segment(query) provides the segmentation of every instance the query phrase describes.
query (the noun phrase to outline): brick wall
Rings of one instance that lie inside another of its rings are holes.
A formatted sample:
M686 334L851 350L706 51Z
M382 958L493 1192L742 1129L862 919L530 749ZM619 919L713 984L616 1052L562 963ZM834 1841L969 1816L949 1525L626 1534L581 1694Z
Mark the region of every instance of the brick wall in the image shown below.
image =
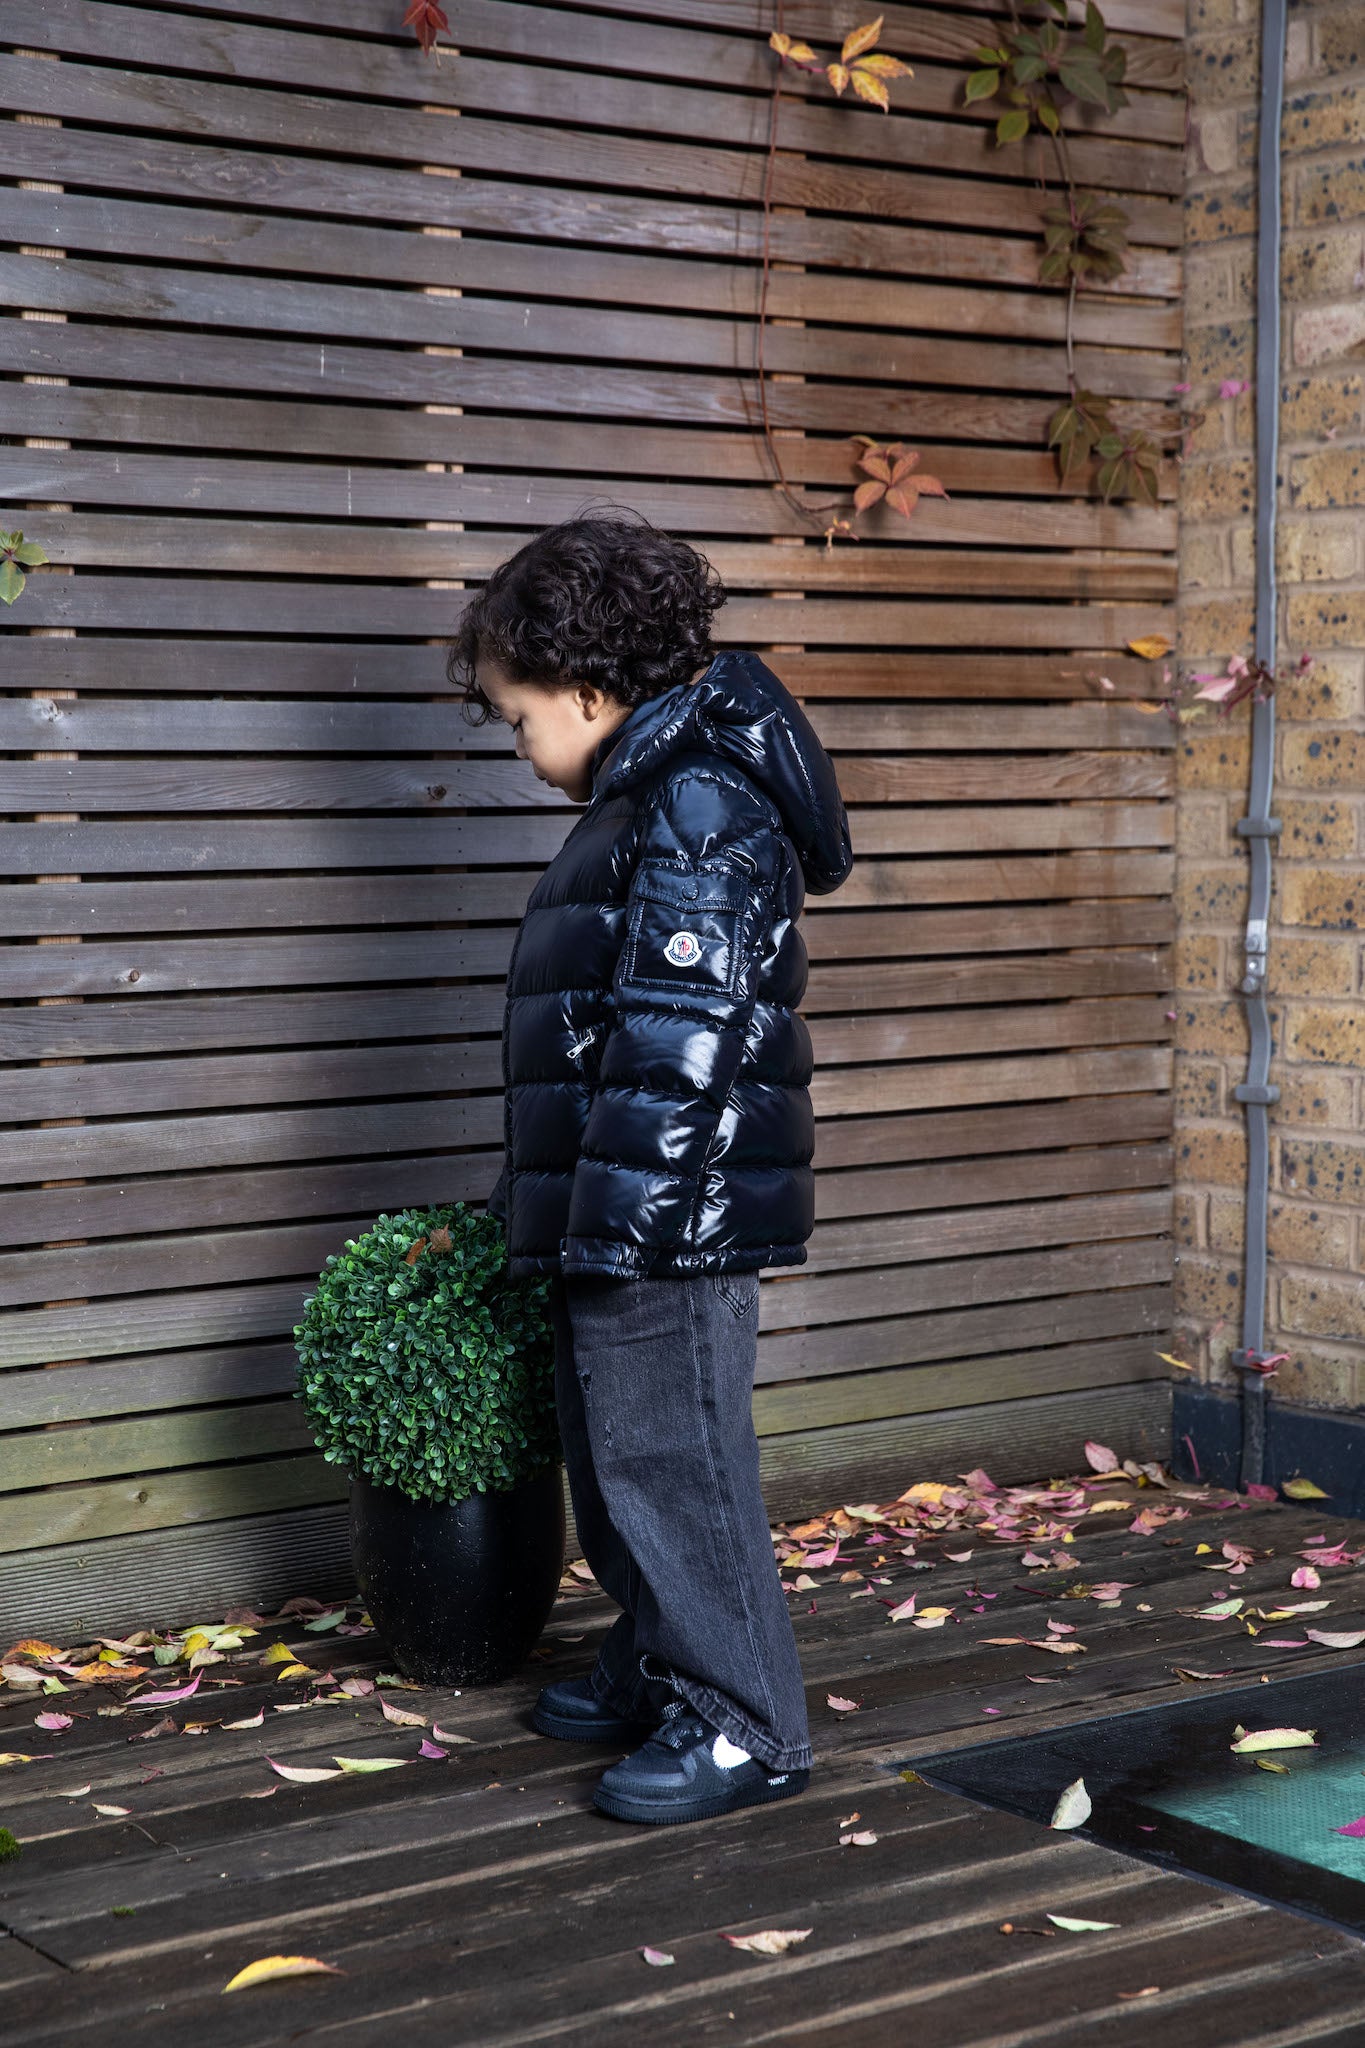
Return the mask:
M1360 1070L1365 1049L1365 698L1365 4L1360 0L1290 0L1286 97L1281 143L1284 185L1278 559L1280 672L1310 652L1314 668L1279 693L1274 811L1284 822L1275 851L1268 980L1279 1103L1272 1108L1267 1349L1291 1354L1272 1385L1275 1398L1341 1407L1365 1399L1365 1101ZM1191 104L1187 197L1187 337L1190 402L1203 412L1182 464L1180 658L1212 669L1253 648L1254 504L1253 391L1219 397L1224 382L1253 381L1259 0L1189 0ZM1241 1342L1245 1151L1243 1113L1232 1092L1246 1069L1246 1032L1239 992L1248 862L1234 826L1246 808L1250 717L1246 706L1185 728L1178 752L1177 1307L1180 1354L1208 1384L1235 1382L1226 1354Z

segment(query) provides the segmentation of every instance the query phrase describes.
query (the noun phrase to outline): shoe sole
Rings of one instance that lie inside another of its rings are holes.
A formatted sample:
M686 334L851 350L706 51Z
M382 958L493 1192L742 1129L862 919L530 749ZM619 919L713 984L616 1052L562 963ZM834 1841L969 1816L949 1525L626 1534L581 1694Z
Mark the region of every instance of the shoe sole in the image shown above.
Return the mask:
M773 1802L806 1791L809 1781L809 1770L787 1772L782 1783L754 1784L742 1792L716 1795L703 1800L662 1804L615 1794L598 1787L593 1796L593 1807L611 1817L632 1822L661 1825L713 1818L756 1804Z
M635 1748L644 1743L654 1731L654 1725L621 1721L610 1723L594 1723L566 1716L560 1717L539 1709L533 1709L531 1716L532 1727L538 1732L552 1738L583 1743L625 1743Z

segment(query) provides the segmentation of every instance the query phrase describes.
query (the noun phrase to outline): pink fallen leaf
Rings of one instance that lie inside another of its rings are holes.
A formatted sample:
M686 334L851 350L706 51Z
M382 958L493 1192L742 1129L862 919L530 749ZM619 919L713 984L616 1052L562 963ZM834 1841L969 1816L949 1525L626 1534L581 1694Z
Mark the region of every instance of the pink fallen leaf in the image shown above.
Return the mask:
M840 1553L840 1541L836 1538L833 1544L822 1550L807 1553L803 1561L809 1569L822 1569L831 1566L838 1560Z
M1092 1585L1090 1589L1090 1597L1101 1602L1117 1601L1122 1591L1131 1589L1133 1582L1103 1582L1105 1583Z
M650 1946L644 1946L640 1952L644 1962L656 1967L671 1966L676 1960L672 1954Z
M840 1846L852 1845L857 1846L870 1846L876 1843L878 1838L875 1832L870 1830L865 1830L860 1832L843 1834L839 1838Z
M474 1739L466 1735L443 1729L437 1724L433 1722L431 1733L433 1738L439 1742L446 1745L459 1744L471 1744Z
M375 1691L375 1685L373 1680L359 1677L351 1677L342 1681L338 1689L343 1693L356 1697L364 1697Z
M135 1709L139 1709L178 1701L196 1693L203 1673L197 1671L192 1680L182 1687L144 1694L130 1701L129 1705Z
M236 1730L262 1726L264 1722L264 1707L262 1706L254 1716L229 1722L223 1724L225 1729Z
M421 1743L418 1753L419 1758L431 1760L445 1760L448 1752L439 1745L424 1737Z
M857 1711L862 1702L834 1695L827 1695L827 1705L836 1712L844 1713Z
M1308 1647L1307 1638L1289 1639L1275 1639L1260 1637L1259 1647L1284 1648L1291 1648Z
M1087 1440L1084 1445L1084 1454L1092 1470L1098 1473L1113 1473L1120 1469L1120 1461L1112 1449L1092 1440Z
M1350 1822L1332 1830L1339 1835L1352 1838L1365 1838L1365 1816L1361 1816Z
M1314 1590L1321 1586L1321 1578L1319 1572L1310 1565L1302 1565L1295 1569L1291 1577L1291 1585L1297 1589Z
M427 1724L425 1716L397 1707L387 1700L380 1699L381 1712L388 1721L406 1727L425 1727Z
M903 1619L913 1617L916 1611L916 1596L912 1594L908 1599L891 1608L887 1618L893 1622Z
M1277 1489L1271 1486L1259 1483L1249 1483L1245 1489L1247 1495L1251 1498L1266 1501L1273 1501L1278 1498Z
M945 1558L951 1561L959 1563L968 1561L973 1556L973 1551L970 1549L962 1551L944 1553Z
M73 1726L73 1717L57 1712L43 1712L34 1717L35 1725L47 1731L60 1732Z
M124 1817L130 1814L131 1809L121 1805L92 1802L95 1811L109 1817Z
M343 1774L339 1769L284 1765L267 1756L265 1759L272 1769L291 1782L310 1783L333 1779Z
M1320 1645L1337 1650L1353 1649L1365 1642L1365 1630L1343 1631L1329 1631L1309 1629L1305 1632L1308 1639Z

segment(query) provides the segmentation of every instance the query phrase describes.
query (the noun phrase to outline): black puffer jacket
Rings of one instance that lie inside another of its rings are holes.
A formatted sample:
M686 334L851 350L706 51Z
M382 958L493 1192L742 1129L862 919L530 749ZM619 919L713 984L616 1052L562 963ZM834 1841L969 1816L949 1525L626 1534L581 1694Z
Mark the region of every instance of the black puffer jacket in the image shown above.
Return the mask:
M797 1007L807 983L807 951L796 922L805 891L831 892L852 868L848 823L831 764L800 707L756 655L723 652L699 680L641 704L597 749L589 804L531 895L510 960L504 1037L505 1163L489 1208L504 1219L513 1274L556 1270L631 1278L800 1264L813 1223L811 1041Z

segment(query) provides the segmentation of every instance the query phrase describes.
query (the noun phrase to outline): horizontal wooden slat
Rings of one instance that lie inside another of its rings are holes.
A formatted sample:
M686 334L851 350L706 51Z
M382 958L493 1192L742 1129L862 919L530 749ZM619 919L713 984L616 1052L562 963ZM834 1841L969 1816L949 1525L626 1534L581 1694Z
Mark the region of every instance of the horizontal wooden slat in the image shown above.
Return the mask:
M516 69L461 65L472 90L459 119L354 99L346 108L347 143L356 155L441 166L489 175L522 173L530 162L541 179L755 203L763 190L764 155L760 147L719 147L709 138L719 129L728 142L745 105L676 87L557 74L553 88L564 115L613 125L595 129L521 125L513 116L544 104L544 73L524 80L530 96L519 95ZM337 140L335 105L320 96L260 89L255 79L271 79L292 38L257 33L254 52L236 38L250 87L158 76L152 87L135 71L119 73L67 62L54 66L21 58L12 60L0 85L0 106L77 120L262 143L276 150L334 150ZM933 219L1017 234L1033 225L1035 200L1027 188L971 174L941 175L865 162L824 163L819 159L780 151L774 181L775 204L897 219ZM1132 241L1172 249L1181 241L1179 210L1170 199L1134 194L1127 201ZM88 11L92 33L81 53L136 63L137 37L126 47L120 9L103 4ZM510 118L485 119L477 97L481 71L490 95L496 90ZM155 16L128 9L128 22L152 34L143 56L157 65ZM655 115L694 140L674 140L649 132L649 107ZM982 129L964 125L961 134L980 162L986 147ZM762 102L750 109L754 144L762 139ZM714 122L698 142L689 121ZM179 26L170 46L184 48L188 29ZM99 30L111 29L108 48L100 49Z
M0 304L99 318L141 319L393 343L526 355L646 364L682 361L697 368L727 368L746 360L752 327L717 318L572 308L531 300L436 296L427 293L98 261L73 257L60 261L0 254ZM989 340L960 341L947 351L939 341L898 334L895 341L824 327L772 327L768 366L777 373L840 377L868 384L909 381L1020 391L1052 391L1065 382L1065 356L1059 348ZM1178 358L1156 352L1076 348L1076 373L1090 389L1109 396L1160 399L1168 392Z
M885 1267L875 1272L813 1274L773 1283L765 1305L771 1329L814 1324L836 1324L841 1331L855 1321L970 1307L984 1301L1022 1301L1084 1288L1133 1289L1170 1279L1171 1247L1165 1238L1141 1237L1108 1244L1089 1244ZM0 1319L0 1357L8 1369L64 1358L89 1358L279 1335L293 1329L316 1275L292 1279L147 1294L37 1310L8 1310Z
M368 761L210 757L10 760L0 765L0 805L11 811L122 812L336 810L505 808L568 810L562 795L511 758L466 758L450 755L409 760L391 757ZM1172 765L1155 754L1110 752L1021 755L940 755L921 763L910 755L850 755L841 762L840 787L848 804L912 802L930 776L939 800L978 801L1088 797L1162 797L1172 792ZM1076 855L1073 872L1083 874L1088 856ZM1080 886L1069 893L1094 893Z
M680 310L755 320L762 290L760 271L747 267L593 250L560 250L550 267L536 244L463 236L458 245L398 228L360 227L286 217L74 196L67 192L19 191L6 202L11 240L96 257L109 255L151 257L161 262L216 263L250 271L460 288L465 295L486 292ZM1065 304L1026 291L974 290L970 286L808 273L800 280L780 271L769 285L769 314L867 333L853 345L852 371L861 355L875 365L875 330L886 328L1012 338L1030 343L1065 340ZM1082 344L1169 350L1179 346L1178 308L1102 296L1078 306L1073 337ZM79 183L82 169L78 135L56 142L46 132L46 175ZM21 166L24 154L11 148L7 155Z
M583 363L568 380L557 363L512 358L436 356L416 350L220 333L191 333L88 322L63 327L59 343L52 339L55 323L0 318L0 369L35 375L61 374L199 389L248 391L399 403L489 408L622 419L646 414L661 423L751 430L759 399L745 360L730 374ZM824 380L800 386L770 381L765 394L773 426L846 436L856 418L862 431L886 437L943 438L1042 447L1054 398L996 395L985 418L978 397L888 384L862 386ZM1158 427L1163 409L1151 400L1118 400L1112 409L1118 424ZM35 258L22 276L43 283Z
M193 699L11 697L0 700L0 745L10 750L74 749L80 753L319 753L512 755L513 739L503 723L470 724L452 693L447 702L330 702L325 699L208 703ZM1158 748L1173 745L1174 727L1134 706L1105 702L1062 706L940 705L814 705L807 714L819 738L835 757L854 752L985 751Z
M16 689L251 696L286 690L291 696L379 697L417 693L440 696L447 691L444 648L427 644L245 640L194 640L129 637L96 640L14 637L7 646L7 675ZM771 659L798 699L874 698L896 700L962 698L1001 700L1149 698L1152 678L1151 665L1115 648L1103 656L938 649L927 655L909 647L887 655L844 648L828 651L788 649Z
M44 1068L14 1070L0 1085L0 1118L10 1121L79 1116L88 1118L216 1106L351 1099L392 1094L484 1090L501 1085L500 1048L491 1039L485 1043L347 1045L322 1052L181 1056L173 1061L122 1060L75 1070ZM921 1000L946 1006L910 1014L820 1015L816 1006L810 1029L816 1061L825 1066L996 1051L1007 1045L1038 1050L1083 1044L1108 1045L1167 1039L1165 997L1110 994L1099 1000L1019 1003L1030 991L1015 982L1011 1007L967 1008L973 983L970 971L936 990L924 987ZM845 1008L836 986L829 989L829 1008L839 1014ZM11 1161L21 1163L26 1146L13 1134ZM1054 993L1051 982L1040 974L1035 996ZM48 1140L35 1132L32 1142L40 1149Z
M771 461L759 436L741 427L718 431L654 424L643 426L479 413L439 414L373 405L336 405L309 399L236 398L123 388L0 384L0 432L158 449L263 448L294 458L335 458L366 464L356 479L370 489L377 463L451 463L495 470L608 472L617 477L696 477L739 484L771 484ZM1054 456L1039 449L927 440L918 438L922 465L957 495L1054 500L1045 513L1039 503L1009 516L1030 518L1036 546L1060 533L1075 545L1169 545L1172 510L1119 500L1107 507L1094 490L1093 467L1075 466L1063 494ZM783 446L783 467L794 484L847 487L853 475L857 446L847 437L808 434ZM215 453L212 463L173 465L170 474L220 480L267 466ZM88 450L67 458L63 488L70 496L72 470L97 476L110 457L92 458ZM1175 471L1168 463L1159 477L1158 496L1174 496ZM399 473L418 489L445 488L420 475L409 468ZM783 502L770 496L771 531L781 530ZM933 506L939 522L958 509L955 498ZM160 465L170 459L159 453L140 460ZM978 517L983 507L968 507L965 516ZM865 531L878 531L874 513Z
M779 72L764 42L655 27L632 20L628 32L595 12L569 16L547 8L468 0L459 20L460 61L442 73L416 72L408 47L392 48L374 37L375 21L353 6L328 18L334 34L325 39L276 27L182 24L172 41L161 16L71 0L49 0L44 20L54 48L189 71L229 68L232 77L293 84L337 93L509 114L540 113L544 83L523 62L573 67L554 82L564 116L620 129L688 135L719 120L730 143L761 147L767 137L758 117L775 76L781 76L787 107L786 147L811 152L980 168L980 135L990 111L964 103L959 82L930 68L900 95L886 136L869 137L867 116L854 120L799 72ZM1177 150L1080 133L1072 144L1076 177L1120 186L1145 172L1151 189L1179 191L1169 174ZM1179 144L1169 105L1145 99L1139 68L1132 82L1154 125L1129 132ZM931 55L961 62L971 47L961 30ZM256 5L213 5L186 11L260 16ZM924 29L905 23L903 47L917 50ZM952 122L925 123L925 106L959 116ZM628 90L615 84L615 72L635 73ZM739 88L759 98L757 111L737 95ZM1003 175L1027 176L1021 167L1001 165ZM346 30L361 32L365 41L342 41ZM714 83L729 88L723 98L706 88Z
M759 1437L792 1430L833 1427L895 1415L928 1413L951 1402L967 1406L1028 1395L1043 1396L1079 1388L1156 1379L1164 1376L1150 1337L1140 1336L1113 1344L1061 1347L1056 1353L1016 1352L977 1363L917 1367L757 1388L752 1408ZM0 1494L10 1496L5 1505L23 1517L33 1488L101 1480L118 1473L143 1473L311 1449L314 1438L296 1399L239 1401L221 1407L169 1408L154 1417L69 1424L59 1430L31 1429L0 1436Z
M1085 1208L1047 1197L1108 1196L1141 1188L1151 1206L1148 1228L1169 1230L1169 1145L1126 1145L914 1167L885 1168L821 1177L817 1191L818 1233L810 1255L815 1262L870 1263L863 1246L881 1242L865 1217L893 1215L908 1257L944 1248L933 1211L971 1208L971 1249L1054 1241L1070 1227L1079 1238L1121 1233L1138 1212L1091 1199ZM134 1290L150 1263L164 1286L180 1281L208 1285L270 1276L283 1264L296 1271L321 1262L346 1238L370 1227L373 1213L215 1232L196 1230L0 1255L0 1302L6 1307ZM92 1367L102 1409L90 1409L78 1368L40 1383L31 1375L8 1385L4 1420L13 1428L95 1412L120 1412L162 1404L149 1396L140 1368L115 1388ZM455 1199L447 1187L483 1194L494 1176L485 1161L456 1156L411 1163L406 1172L440 1188L442 1199ZM336 1201L348 1186L341 1169L315 1169L310 1179L311 1213ZM234 1176L219 1175L213 1187L180 1182L188 1202L228 1204ZM370 1199L375 1211L385 1198L385 1167L370 1162ZM285 1383L220 1388L225 1397L243 1398ZM851 1215L864 1219L845 1249L839 1234ZM424 1188L403 1186L404 1207L424 1199ZM186 1387L170 1405L205 1398ZM917 1214L917 1238L906 1229L909 1214Z
M364 1205L372 1214L427 1202L461 1199L482 1200L496 1179L501 1154L494 1151L442 1152L430 1153L200 1171L164 1171L149 1179L81 1182L0 1193L0 1241L17 1246L160 1233L314 1215L344 1216ZM951 1204L956 1186L971 1200L972 1184L959 1181L964 1156L997 1163L1002 1186L1009 1183L1021 1154L1031 1162L1056 1145L1107 1150L1169 1137L1172 1106L1165 1094L1149 1093L1004 1104L821 1121L816 1129L817 1213L833 1217L895 1209L904 1190L907 1207L922 1207L926 1172ZM1045 1192L1048 1166L1040 1165L1040 1192ZM60 1298L48 1289L26 1298Z
M257 574L275 568L283 575L429 577L481 580L528 534L497 535L375 526L145 517L135 514L47 514L43 541L53 564ZM1173 597L1175 586L1171 567L1158 557L1110 558L1101 573L1084 557L902 546L859 549L847 564L825 553L756 542L749 544L707 540L706 553L729 588L739 591L796 588L816 601L830 588L858 597L865 593L935 593L956 588L965 596L1124 599ZM544 508L547 525L572 509L568 501Z

